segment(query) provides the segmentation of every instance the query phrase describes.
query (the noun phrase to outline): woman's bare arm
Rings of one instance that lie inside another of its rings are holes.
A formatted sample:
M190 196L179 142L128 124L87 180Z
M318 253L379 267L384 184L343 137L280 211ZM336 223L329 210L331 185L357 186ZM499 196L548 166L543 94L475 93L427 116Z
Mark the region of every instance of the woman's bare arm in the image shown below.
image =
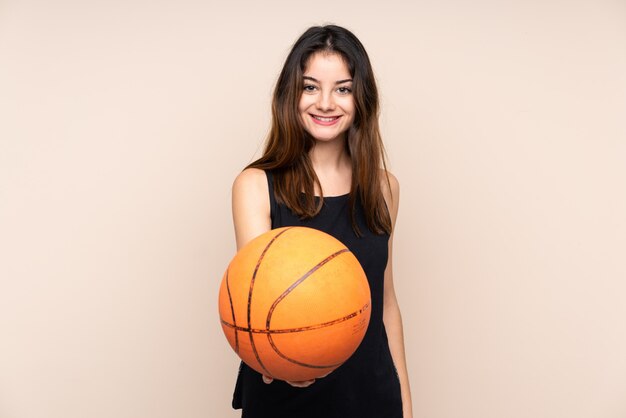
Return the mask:
M392 233L389 240L389 255L384 277L384 305L383 318L388 338L391 353L393 361L398 373L401 387L401 394L403 405L403 418L412 418L412 404L408 374L406 363L402 319L393 283L392 260L393 236L398 211L399 195L399 184L396 178L389 172L389 177L391 189L385 184L383 187L386 202L389 209L392 220Z
M237 251L253 239L271 229L270 206L269 193L266 174L263 170L252 168L248 168L241 172L234 181L232 189L232 213L237 246ZM316 380L298 382L286 382L296 387L305 387L311 385ZM263 376L264 383L271 383L273 379L267 376Z

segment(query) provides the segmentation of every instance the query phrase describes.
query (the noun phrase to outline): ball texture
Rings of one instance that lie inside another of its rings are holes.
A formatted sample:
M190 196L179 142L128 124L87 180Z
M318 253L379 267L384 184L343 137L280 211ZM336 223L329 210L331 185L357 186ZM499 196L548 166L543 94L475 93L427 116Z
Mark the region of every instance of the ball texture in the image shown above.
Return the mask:
M223 330L230 345L243 361L258 372L277 379L291 381L303 381L326 375L344 363L355 351L364 337L370 318L370 291L366 276L356 257L337 239L321 231L305 227L284 227L269 231L257 237L241 248L230 263L222 279L219 294L219 312Z

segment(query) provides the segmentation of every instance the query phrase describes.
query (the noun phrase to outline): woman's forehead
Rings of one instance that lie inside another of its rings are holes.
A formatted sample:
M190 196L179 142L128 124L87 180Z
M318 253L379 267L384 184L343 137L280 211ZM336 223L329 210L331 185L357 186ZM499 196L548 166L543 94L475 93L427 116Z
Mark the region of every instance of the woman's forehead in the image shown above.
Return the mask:
M331 51L319 51L312 54L307 61L303 73L307 75L314 75L309 73L318 73L320 76L328 74L333 75L340 75L345 78L350 76L348 64L345 59L341 54Z

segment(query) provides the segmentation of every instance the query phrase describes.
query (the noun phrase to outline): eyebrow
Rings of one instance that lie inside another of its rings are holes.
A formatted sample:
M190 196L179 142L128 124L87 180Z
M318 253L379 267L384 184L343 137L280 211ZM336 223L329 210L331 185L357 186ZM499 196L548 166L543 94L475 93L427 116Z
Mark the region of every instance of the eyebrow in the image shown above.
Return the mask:
M345 79L343 80L339 80L334 83L336 84L340 84L346 82L350 82L354 80L350 79ZM320 82L316 79L312 77L308 76L307 76L302 77L306 80L310 80L315 82L318 83Z

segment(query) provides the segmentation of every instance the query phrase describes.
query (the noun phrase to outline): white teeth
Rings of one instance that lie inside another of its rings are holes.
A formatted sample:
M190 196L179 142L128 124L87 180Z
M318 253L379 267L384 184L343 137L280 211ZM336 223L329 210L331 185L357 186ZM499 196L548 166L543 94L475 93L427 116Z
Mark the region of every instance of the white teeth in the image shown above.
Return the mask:
M334 120L338 118L339 117L324 117L312 116L316 119L325 122L329 122Z

